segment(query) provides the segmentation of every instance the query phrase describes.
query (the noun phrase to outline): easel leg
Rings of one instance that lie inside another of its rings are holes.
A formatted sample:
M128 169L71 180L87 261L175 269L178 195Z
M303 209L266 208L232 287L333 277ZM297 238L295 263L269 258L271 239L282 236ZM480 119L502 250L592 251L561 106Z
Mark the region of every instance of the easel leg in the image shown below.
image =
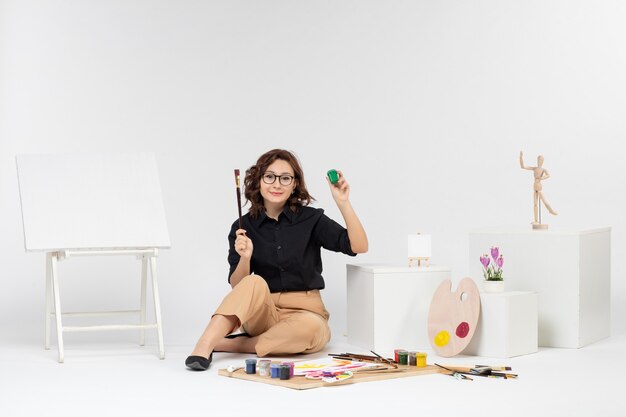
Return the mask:
M52 277L52 253L48 252L46 255L46 266L45 289L45 349L48 350L50 349L50 322L51 314L52 292L52 285L51 281Z
M62 325L62 315L60 302L59 287L57 265L57 256L58 256L55 252L51 257L51 277L52 285L54 296L54 304L56 323L57 335L58 351L58 359L59 363L63 363L64 361L63 330Z
M157 280L156 264L156 260L153 255L150 259L150 266L152 281L153 296L154 300L155 316L156 320L158 337L159 349L159 355L160 359L164 359L165 355L164 350L161 319L160 308L160 303Z
M142 261L141 279L140 312L140 324L145 326L146 322L146 303L147 281L147 276L148 260L144 255L141 259ZM139 344L144 347L145 343L145 329L141 327L140 334L140 340Z

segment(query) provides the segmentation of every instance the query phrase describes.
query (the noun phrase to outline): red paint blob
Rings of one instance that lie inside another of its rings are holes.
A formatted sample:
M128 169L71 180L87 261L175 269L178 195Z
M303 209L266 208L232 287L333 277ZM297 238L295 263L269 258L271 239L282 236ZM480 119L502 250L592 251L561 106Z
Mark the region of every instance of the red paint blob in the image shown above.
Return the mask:
M462 322L457 326L456 330L456 333L457 337L461 338L465 338L468 334L470 329L469 324L466 322Z

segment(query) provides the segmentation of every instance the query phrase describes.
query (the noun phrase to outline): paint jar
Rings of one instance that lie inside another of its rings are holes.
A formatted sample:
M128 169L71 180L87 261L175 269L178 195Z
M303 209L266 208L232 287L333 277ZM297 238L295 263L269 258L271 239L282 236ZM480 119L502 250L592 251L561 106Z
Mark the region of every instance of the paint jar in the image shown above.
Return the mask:
M396 363L399 363L399 358L398 353L401 351L405 351L405 349L394 349L394 359Z
M290 378L290 366L288 365L279 365L279 376L280 380L289 380Z
M266 359L262 359L264 360L259 360L257 365L258 369L258 372L260 376L270 376L270 367L271 361Z
M276 363L271 363L270 366L270 372L271 378L280 378L280 364Z
M256 372L256 366L257 360L255 359L246 359L245 362L245 370L246 374L255 374Z
M281 365L286 365L290 367L290 378L294 377L295 365L295 363L290 361L284 361L286 362L282 362Z
M338 172L334 169L332 169L327 172L327 175L331 184L335 184L338 182L339 178Z
M427 365L427 360L426 362L427 354L422 352L418 352L416 355L416 366L419 367L426 367Z
M417 352L413 351L409 351L411 352L408 352L408 365L412 366L416 366L416 356Z
M398 353L398 364L403 365L407 365L408 361L408 351L404 350L400 350Z

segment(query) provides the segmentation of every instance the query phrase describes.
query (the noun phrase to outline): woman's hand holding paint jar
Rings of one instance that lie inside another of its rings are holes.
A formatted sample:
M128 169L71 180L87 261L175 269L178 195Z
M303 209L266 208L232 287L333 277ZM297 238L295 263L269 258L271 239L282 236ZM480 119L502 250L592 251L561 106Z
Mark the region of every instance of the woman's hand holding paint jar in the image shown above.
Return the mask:
M349 199L350 186L343 175L341 171L336 170L336 177L334 177L329 174L326 178L330 188L331 192L336 203L340 205L348 201Z

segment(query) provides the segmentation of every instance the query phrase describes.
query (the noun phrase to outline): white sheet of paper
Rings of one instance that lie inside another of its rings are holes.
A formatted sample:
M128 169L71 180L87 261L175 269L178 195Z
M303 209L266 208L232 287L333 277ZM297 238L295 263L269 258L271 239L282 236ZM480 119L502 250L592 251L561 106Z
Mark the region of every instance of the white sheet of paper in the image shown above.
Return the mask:
M320 371L325 371L329 372L353 370L361 368L362 369L369 367L375 367L379 365L373 362L364 362L335 359L331 357L327 357L299 362L295 362L294 371L294 376L304 376L307 372Z

